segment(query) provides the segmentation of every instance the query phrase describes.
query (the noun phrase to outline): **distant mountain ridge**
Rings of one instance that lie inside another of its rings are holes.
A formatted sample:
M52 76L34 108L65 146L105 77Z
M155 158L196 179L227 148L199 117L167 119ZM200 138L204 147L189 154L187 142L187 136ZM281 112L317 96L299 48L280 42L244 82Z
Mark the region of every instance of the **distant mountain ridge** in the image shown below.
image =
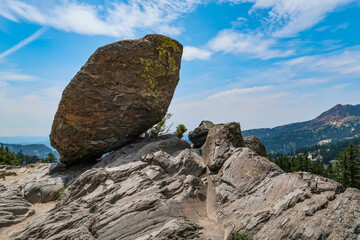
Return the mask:
M314 119L309 121L289 124L272 128L255 129L243 131L243 137L251 136L255 136L261 139L265 145L269 153L286 153L294 151L298 148L311 146L315 144L319 144L340 141L353 138L360 136L360 105L343 105L339 104L323 113Z
M52 148L50 144L50 141L48 136L22 136L10 137L0 136L0 142L6 143L9 144L19 144L23 145L36 144L44 144L49 147Z
M0 143L0 145L5 145L3 146L8 147L9 151L17 153L21 151L24 155L35 156L36 156L40 158L46 158L48 154L49 153L53 153L57 158L59 157L57 152L55 151L54 151L44 144L27 144L29 145L16 144Z

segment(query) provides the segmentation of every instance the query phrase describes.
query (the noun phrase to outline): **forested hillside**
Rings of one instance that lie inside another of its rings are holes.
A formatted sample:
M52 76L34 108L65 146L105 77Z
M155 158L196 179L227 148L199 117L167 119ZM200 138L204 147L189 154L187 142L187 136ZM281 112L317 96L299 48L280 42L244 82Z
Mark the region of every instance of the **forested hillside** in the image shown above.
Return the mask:
M9 149L9 151L17 153L21 151L24 155L35 156L39 158L46 158L49 152L50 153L51 153L58 157L58 153L55 151L54 151L44 144L27 144L29 145L14 144L0 143Z
M360 105L341 105L339 104L310 121L290 124L273 128L266 128L243 131L243 137L251 136L255 136L261 139L265 145L269 153L281 153L285 154L290 152L294 152L298 149L304 147L310 147L316 144L333 143L349 139L360 137Z

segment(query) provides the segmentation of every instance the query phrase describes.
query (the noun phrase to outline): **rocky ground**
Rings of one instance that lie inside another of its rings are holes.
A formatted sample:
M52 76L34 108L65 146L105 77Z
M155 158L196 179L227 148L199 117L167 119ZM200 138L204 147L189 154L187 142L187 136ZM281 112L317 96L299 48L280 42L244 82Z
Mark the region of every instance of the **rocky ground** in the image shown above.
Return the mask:
M78 165L66 168L52 168L49 173L49 164L41 164L30 167L15 168L3 167L0 172L0 236L4 239L120 239L128 240L193 239L226 240L231 234L246 233L254 239L360 239L360 190L349 188L345 192L337 182L304 172L294 173L285 173L273 163L261 155L263 149L253 138L248 141L242 139L239 123L231 123L212 126L202 148L191 148L187 142L170 136L164 136L157 138L140 138L102 158L94 165Z

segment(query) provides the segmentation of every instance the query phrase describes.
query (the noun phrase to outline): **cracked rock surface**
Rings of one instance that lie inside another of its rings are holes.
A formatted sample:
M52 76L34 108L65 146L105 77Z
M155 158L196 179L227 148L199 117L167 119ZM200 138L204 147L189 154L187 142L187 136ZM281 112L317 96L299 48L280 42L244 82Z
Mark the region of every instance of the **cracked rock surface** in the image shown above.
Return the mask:
M201 152L196 149L190 149L188 143L170 136L150 139L141 138L104 157L94 165L68 169L54 175L49 175L40 167L36 167L30 175L18 173L18 183L23 179L39 181L45 177L69 177L64 183L66 189L60 196L53 208L46 212L36 216L24 224L9 231L8 239L102 239L147 240L184 239L225 240L233 233L246 233L255 240L302 239L360 239L360 191L349 187L345 192L337 182L304 172L285 173L276 165L249 148L244 146L242 137L236 134L241 131L239 124L231 124L215 126L215 131L209 130L209 134ZM7 190L13 184L5 180ZM212 156L213 161L207 161L203 158ZM21 193L17 193L19 198L26 202ZM27 201L30 211L32 205Z

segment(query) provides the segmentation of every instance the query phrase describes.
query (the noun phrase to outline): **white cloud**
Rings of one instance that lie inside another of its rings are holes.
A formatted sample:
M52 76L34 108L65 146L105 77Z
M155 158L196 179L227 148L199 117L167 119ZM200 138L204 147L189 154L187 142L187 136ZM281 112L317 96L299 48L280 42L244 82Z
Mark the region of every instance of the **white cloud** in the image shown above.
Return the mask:
M0 60L11 54L16 51L28 44L36 39L42 34L45 32L45 28L42 28L38 30L33 34L27 38L19 42L19 43L7 50L2 53L0 53Z
M343 30L348 28L350 24L348 23L345 23L341 24L335 27L332 31L335 32L339 30Z
M324 19L331 12L340 7L358 0L228 0L226 1L238 4L248 2L255 3L249 13L253 13L260 9L257 13L262 15L266 12L266 16L263 16L263 25L266 31L273 36L278 37L295 37L298 33L311 28Z
M329 82L329 79L325 78L305 78L303 79L297 79L295 83L297 87L298 86L307 86L312 85L325 83Z
M234 89L226 91L223 91L212 95L208 97L207 96L207 100L211 100L218 99L223 97L227 97L237 95L247 94L249 93L262 92L274 88L271 86L262 86L258 87L244 88L238 89Z
M196 47L189 46L185 46L183 52L183 60L189 61L194 60L209 60L212 54L212 52L208 50L196 48Z
M130 0L126 3L122 2L114 2L103 7L86 3L80 3L74 0L56 2L51 7L49 4L42 8L23 1L15 0L0 0L0 15L12 21L26 21L41 25L55 28L64 31L92 35L102 35L118 37L134 37L137 30L148 29L157 32L169 34L180 34L180 27L172 25L181 15L192 11L201 0L181 0L177 1L165 0Z
M253 7L253 12L257 9L264 9L271 8L271 10L268 14L268 18L266 23L270 29L274 29L273 35L279 37L291 37L302 31L306 30L314 26L326 17L328 13L332 12L339 7L355 1L356 0L301 0L303 1L295 0L256 0L255 4Z
M33 81L37 78L36 77L29 75L19 73L15 70L11 71L7 70L8 71L0 71L0 81Z
M324 27L320 27L316 29L314 30L318 32L323 32L330 28L330 26L322 26Z
M239 17L235 20L237 21L233 21L229 24L231 24L232 28L237 28L242 27L247 24L248 21L249 20L243 17Z
M239 53L248 54L254 58L259 58L264 60L274 58L282 57L286 57L290 56L294 54L294 50L283 50L276 48L278 42L274 39L267 39L261 34L251 35L253 34L246 34L233 30L226 29L222 31L214 38L210 40L208 44L211 50L219 52L232 53Z
M290 67L294 68L310 70L318 72L333 72L341 74L360 74L360 46L356 46L348 48L336 51L326 54L322 54L318 55L301 57L279 63L285 67Z

